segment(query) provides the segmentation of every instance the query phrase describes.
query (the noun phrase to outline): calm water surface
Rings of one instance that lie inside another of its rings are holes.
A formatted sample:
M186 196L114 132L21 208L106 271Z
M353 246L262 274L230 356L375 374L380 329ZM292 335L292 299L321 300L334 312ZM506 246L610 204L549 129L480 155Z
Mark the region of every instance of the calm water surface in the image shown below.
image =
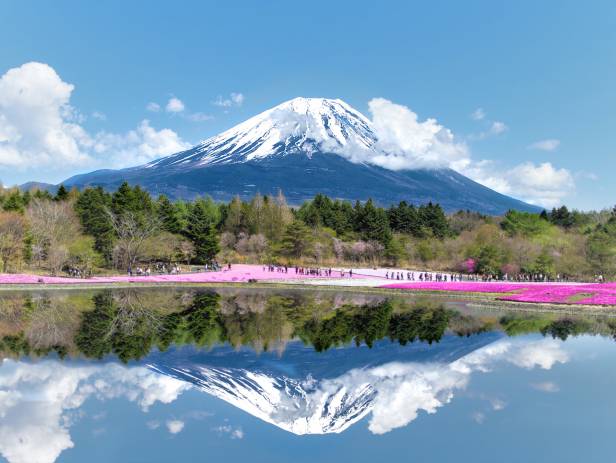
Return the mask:
M471 303L364 295L347 292L307 291L166 289L62 292L2 293L0 301L0 460L12 462L170 462L174 461L329 462L371 462L385 458L404 461L543 462L612 461L616 403L616 320L605 316L583 318L554 314L513 314L497 309L475 309Z

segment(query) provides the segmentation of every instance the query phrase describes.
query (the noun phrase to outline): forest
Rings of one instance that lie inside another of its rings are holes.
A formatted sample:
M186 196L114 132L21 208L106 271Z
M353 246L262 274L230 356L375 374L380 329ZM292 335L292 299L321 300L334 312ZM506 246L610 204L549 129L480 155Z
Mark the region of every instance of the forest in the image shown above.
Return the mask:
M60 186L55 196L44 190L28 191L5 189L0 191L0 270L5 273L26 272L42 274L84 276L123 272L138 265L169 269L174 264L189 269L203 268L205 264L248 263L317 266L392 266L434 271L447 271L495 276L526 274L540 274L556 279L566 278L590 281L600 275L610 278L616 276L616 209L593 212L570 211L565 206L538 214L510 211L500 217L486 216L469 210L446 214L438 204L415 205L404 202L384 209L371 200L354 203L333 199L321 194L298 206L288 205L282 192L273 197L257 194L249 201L216 202L207 197L189 201L170 201L164 194L154 198L142 188L124 183L113 193L98 187L80 191Z

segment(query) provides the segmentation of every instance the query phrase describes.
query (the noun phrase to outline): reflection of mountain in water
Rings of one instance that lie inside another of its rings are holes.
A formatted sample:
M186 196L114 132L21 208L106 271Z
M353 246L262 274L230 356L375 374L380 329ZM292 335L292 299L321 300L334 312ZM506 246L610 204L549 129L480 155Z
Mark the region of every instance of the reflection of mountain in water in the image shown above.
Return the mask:
M258 356L248 349L236 351L229 347L217 348L208 353L185 349L155 355L149 365L151 369L187 382L265 421L295 434L317 434L342 432L372 411L381 389L394 387L404 390L411 385L410 394L417 393L419 397L429 395L427 404L419 403L417 408L427 410L449 400L452 386L445 381L443 389L439 384L433 384L435 372L498 339L500 334L491 333L469 338L449 336L443 338L439 344L430 346L421 342L403 346L385 341L377 343L371 350L365 346L349 349L341 348L319 353L298 343L292 343L280 359L274 354L265 353Z

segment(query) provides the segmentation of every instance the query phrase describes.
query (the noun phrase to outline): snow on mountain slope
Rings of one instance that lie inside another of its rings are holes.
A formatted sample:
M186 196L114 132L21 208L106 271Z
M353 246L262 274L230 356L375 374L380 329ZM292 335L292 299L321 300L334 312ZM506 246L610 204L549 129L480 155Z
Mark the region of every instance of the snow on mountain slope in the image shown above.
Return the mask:
M191 384L197 388L279 428L298 435L340 433L371 414L369 429L376 433L383 433L406 424L415 419L419 410L431 413L448 402L456 389L465 385L472 370L485 363L486 358L503 352L503 348L494 348L501 342L499 333L486 333L470 340L452 336L444 337L439 344L430 346L422 343L401 346L388 342L377 343L371 350L364 346L351 350L340 348L318 353L294 343L288 344L284 359L275 360L266 354L256 357L245 351L232 351L222 346L213 353L185 356L172 353L163 353L151 359L147 366L157 372Z
M208 367L204 366L188 368L166 368L154 365L148 365L153 370L192 383L203 390L260 419L297 435L310 434L340 433L369 413L375 392L372 386L367 382L349 387L343 383L330 383L324 392L320 384L310 378L301 380L285 377L274 377L261 373L238 369Z
M155 161L145 166L150 168L167 166L184 167L198 167L207 165L239 163L263 159L271 156L301 153L309 154L317 150L338 153L354 149L372 149L376 141L376 137L367 118L339 99L305 98L300 97L288 101L253 117L226 131L202 142L190 150Z

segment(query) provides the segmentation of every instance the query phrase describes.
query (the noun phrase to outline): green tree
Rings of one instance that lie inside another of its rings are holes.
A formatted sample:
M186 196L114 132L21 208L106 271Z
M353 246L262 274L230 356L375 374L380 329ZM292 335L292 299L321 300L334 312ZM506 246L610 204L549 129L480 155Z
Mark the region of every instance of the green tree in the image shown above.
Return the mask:
M313 240L313 235L311 230L300 220L295 220L286 227L279 247L279 252L281 255L293 258L299 258L309 253L312 248Z
M63 184L61 184L58 189L54 198L54 200L59 201L63 201L67 199L68 199L69 193L68 191Z
M201 264L210 263L215 257L220 250L218 236L216 232L215 225L216 218L213 215L208 203L204 201L196 201L192 206L189 214L186 235L192 242L194 247L195 262Z
M157 201L156 207L158 216L163 230L173 233L180 234L183 230L180 215L180 213L169 200L165 195L160 195Z

